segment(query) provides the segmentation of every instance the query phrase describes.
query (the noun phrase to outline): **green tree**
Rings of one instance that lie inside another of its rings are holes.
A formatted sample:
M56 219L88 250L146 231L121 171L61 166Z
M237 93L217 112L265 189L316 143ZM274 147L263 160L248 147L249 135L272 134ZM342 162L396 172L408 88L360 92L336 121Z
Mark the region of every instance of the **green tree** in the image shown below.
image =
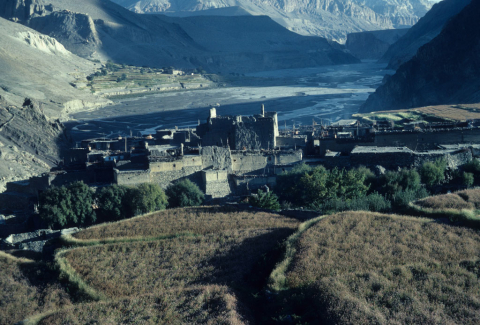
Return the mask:
M443 159L439 159L434 162L426 162L421 166L420 171L421 179L428 187L432 187L441 184L445 179L446 161Z
M72 222L71 195L70 191L64 186L60 187L52 187L41 193L39 197L39 214L40 218L48 227L56 229L64 227Z
M275 191L279 194L281 200L287 201L292 203L296 205L302 205L302 199L303 191L300 182L301 177L311 172L312 168L304 163L295 165L290 171L281 174L277 176L277 183L275 187Z
M204 200L204 195L197 185L193 183L187 179L183 179L167 187L166 193L168 197L169 207L175 207L198 206L202 204Z
M474 183L474 174L472 173L467 172L463 172L462 177L462 184L468 188L472 186Z
M72 223L83 226L93 224L96 220L96 215L93 209L94 200L94 196L92 190L86 184L81 181L78 181L73 183L68 186L68 190L70 191L71 199L70 208L71 206L71 211Z
M155 211L159 210L163 210L167 207L168 203L167 197L165 193L161 187L158 184L144 183L137 186L132 199L134 205L135 211L139 211L141 213L146 213Z
M258 190L257 194L251 196L249 202L254 206L261 208L275 210L280 210L280 205L278 201L278 197L271 191L265 192L261 190Z
M113 185L111 186L104 187L97 191L96 196L96 201L98 205L97 216L99 222L104 222L124 219L133 216L133 208L131 203L133 195L131 190L124 186Z

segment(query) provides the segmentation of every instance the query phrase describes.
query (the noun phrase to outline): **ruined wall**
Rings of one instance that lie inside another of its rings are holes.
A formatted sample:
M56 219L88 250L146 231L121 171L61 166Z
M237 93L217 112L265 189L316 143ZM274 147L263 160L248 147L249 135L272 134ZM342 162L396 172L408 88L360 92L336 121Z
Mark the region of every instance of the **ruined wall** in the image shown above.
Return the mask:
M276 184L276 176L237 176L233 175L233 180L235 187L234 193L237 195L249 195L252 191L255 192L266 184L271 190Z
M302 150L296 150L298 151L284 152L279 152L275 153L275 164L278 165L283 165L294 164L302 161L303 155L303 154Z
M267 157L260 153L250 153L246 152L244 153L240 153L232 154L232 168L234 172L240 172L245 173L247 172L258 171L263 175L263 171L267 165L269 159L273 163L272 157Z
M218 169L224 169L231 170L232 162L232 158L230 149L225 147L220 147L210 146L208 147L202 147L200 152L202 161L202 168L205 169L209 168Z
M237 117L241 119L238 121L235 130L235 140L233 148L236 150L249 149L273 149L276 145L276 135L275 122L272 117Z

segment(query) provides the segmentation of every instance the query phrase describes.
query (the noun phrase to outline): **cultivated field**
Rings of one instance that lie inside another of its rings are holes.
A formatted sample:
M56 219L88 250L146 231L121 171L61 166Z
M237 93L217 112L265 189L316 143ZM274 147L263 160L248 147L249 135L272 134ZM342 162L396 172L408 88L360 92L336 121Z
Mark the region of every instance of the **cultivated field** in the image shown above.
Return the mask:
M409 109L401 110L381 111L365 114L354 115L369 120L387 120L392 121L399 126L403 122L414 121L441 122L463 121L471 119L480 119L480 103L478 104L468 104L446 105L431 106Z
M448 218L455 222L460 222L464 225L475 228L480 228L480 188L475 189L470 189L447 194L433 196L410 203L410 206L418 213L434 218Z
M71 298L60 285L55 278L51 271L46 268L45 265L25 259L19 259L0 251L0 324L14 324L24 319L27 315L31 315L37 313L41 313L71 305Z
M168 290L155 295L147 295L126 299L122 299L112 302L101 302L81 304L70 307L49 315L41 320L39 324L45 325L50 324L122 324L130 323L151 324L179 324L183 323L194 324L242 324L247 321L237 312L238 302L236 298L227 287L214 285L182 290Z
M95 302L80 303L68 308L55 311L42 319L41 324L71 323L75 324L94 323L139 323L146 324L169 323L183 323L232 324L249 323L251 318L249 308L244 306L245 299L251 300L264 284L281 251L281 243L298 229L299 221L271 213L248 211L239 211L232 208L201 207L168 210L119 222L92 227L77 234L64 242L79 246L58 253L56 259L63 276L75 284L81 294L90 296Z
M91 227L74 235L74 238L81 240L103 240L111 238L137 238L154 237L184 233L188 233L200 235L212 233L218 233L223 231L232 230L288 228L291 229L298 227L298 221L275 214L263 212L240 211L234 208L228 207L207 207L201 208L170 209L153 213L146 216L124 220L119 222Z
M459 227L453 227L432 222L427 219L419 219L362 212L347 212L325 217L301 234L295 244L296 252L284 274L288 290L284 297L291 300L292 310L288 312L298 315L301 321L322 321L346 324L398 324L411 323L478 324L480 320L480 273L479 268L480 236L476 231ZM306 300L311 304L305 309Z

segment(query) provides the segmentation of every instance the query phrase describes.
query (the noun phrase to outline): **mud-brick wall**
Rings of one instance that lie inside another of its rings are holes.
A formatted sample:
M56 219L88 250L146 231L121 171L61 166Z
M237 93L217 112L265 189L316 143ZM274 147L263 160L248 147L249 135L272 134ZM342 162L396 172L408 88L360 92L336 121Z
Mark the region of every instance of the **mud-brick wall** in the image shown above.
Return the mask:
M471 150L459 150L461 151L453 152L448 154L442 153L417 153L415 156L415 166L421 166L424 162L429 161L434 161L438 159L444 159L447 163L447 167L456 168L465 164L472 160L473 156Z
M293 148L294 147L305 147L307 144L307 137L305 136L297 136L293 137L289 136L279 136L277 137L276 138L276 146L280 148L281 149L285 147Z
M191 167L197 167L202 168L202 157L197 155L189 155L173 161L168 161L150 162L149 167L151 171L156 173L159 172L164 172L179 171L184 168Z
M116 169L114 169L114 174L115 184L122 185L137 185L143 183L148 183L151 181L150 170L123 171L120 171Z
M157 172L152 172L150 176L151 176L151 182L159 184L165 190L169 185L178 180L185 178L187 178L198 185L201 189L203 183L202 178L200 172L202 170L201 166L199 167L185 167L180 170L173 171Z
M232 154L232 168L234 172L242 172L244 173L254 171L262 171L261 173L263 174L263 170L267 165L269 157L273 164L272 156L268 157L261 154L239 154Z
M470 129L460 129L429 132L413 132L377 133L375 137L375 146L405 146L413 150L423 150L436 149L439 144L467 144L480 142L480 128L472 128Z
M350 162L351 166L360 166L358 165L371 166L380 165L386 168L392 169L398 167L409 167L414 165L415 161L415 155L410 151L406 152L392 152L384 153L380 152L376 153L366 153L352 154L350 157Z
M290 152L281 152L275 153L275 164L278 165L283 165L294 164L302 161L303 152L300 150L296 150L298 151Z
M227 196L231 193L230 187L228 179L228 172L225 170L215 171L217 170L209 170L207 171L202 171L204 187L205 194L210 196L213 198L221 198Z

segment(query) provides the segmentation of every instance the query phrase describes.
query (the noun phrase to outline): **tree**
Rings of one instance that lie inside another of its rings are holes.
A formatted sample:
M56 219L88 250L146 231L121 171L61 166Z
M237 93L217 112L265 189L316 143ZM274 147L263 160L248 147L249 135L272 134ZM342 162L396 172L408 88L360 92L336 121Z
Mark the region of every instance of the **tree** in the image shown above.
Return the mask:
M275 210L280 210L280 205L278 201L278 197L271 191L265 192L261 190L258 190L257 194L252 195L250 198L249 202L254 206L261 208Z
M300 182L301 177L308 173L312 171L312 168L304 163L295 165L290 171L281 174L277 176L277 183L275 187L275 191L279 194L281 199L292 203L296 205L302 205L302 198L303 192L301 187Z
M96 217L95 213L93 209L94 197L92 190L86 184L81 181L78 181L73 183L68 186L68 190L70 191L71 199L71 209L72 221L77 225L83 226L92 224L96 221Z
M64 186L60 187L52 187L41 193L39 197L39 214L40 218L48 227L56 229L64 227L72 221L71 212L71 195L69 190Z
M426 162L422 165L420 169L420 173L422 180L427 186L432 187L441 184L445 179L446 161L443 159L439 159L434 162Z
M98 221L102 222L119 220L134 216L133 215L131 200L132 192L127 187L123 186L114 185L101 188L96 194L96 201L98 205L97 215Z
M146 213L155 211L159 210L163 210L167 207L168 203L167 197L165 193L158 184L144 183L139 185L138 185L132 199L134 206L135 210L141 213Z
M463 172L462 177L462 184L468 188L472 186L474 183L474 174L472 173L467 172Z
M169 207L175 207L198 206L202 204L204 199L204 195L202 191L198 187L198 186L187 179L183 179L171 185L167 188L166 193L168 197Z

